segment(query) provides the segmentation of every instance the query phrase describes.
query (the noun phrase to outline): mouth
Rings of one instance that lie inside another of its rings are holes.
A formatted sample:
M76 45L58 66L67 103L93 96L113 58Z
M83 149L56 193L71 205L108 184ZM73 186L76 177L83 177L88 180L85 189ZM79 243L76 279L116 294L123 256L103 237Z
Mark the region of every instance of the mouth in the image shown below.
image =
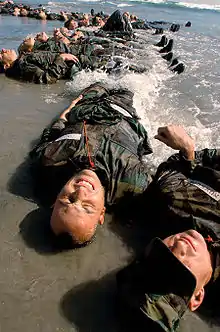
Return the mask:
M80 186L83 186L91 190L95 190L93 183L87 179L83 178L79 179L75 182L75 183Z
M191 247L195 252L196 250L196 249L194 244L190 238L191 237L181 237L180 240L182 240L190 246L191 246Z

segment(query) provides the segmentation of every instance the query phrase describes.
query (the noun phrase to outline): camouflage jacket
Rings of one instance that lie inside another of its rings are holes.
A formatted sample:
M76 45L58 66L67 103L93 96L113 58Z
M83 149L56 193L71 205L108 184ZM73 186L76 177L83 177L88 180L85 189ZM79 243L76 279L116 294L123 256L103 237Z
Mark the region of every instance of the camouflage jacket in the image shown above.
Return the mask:
M164 238L170 235L189 229L195 229L203 235L209 249L213 255L213 273L211 282L206 287L206 304L209 300L212 310L219 314L219 306L218 297L219 292L220 250L220 150L214 149L206 149L195 152L195 161L187 161L181 152L172 156L165 162L160 165L153 180L147 189L142 195L142 206L136 207L136 211L140 210L142 215L147 206L147 215L153 217L152 222L146 222L146 232L151 232L151 237L156 237ZM189 302L196 286L196 280L190 270L181 263L163 243L160 239L154 239L146 249L142 256L138 258L131 264L118 273L117 278L119 305L119 313L123 323L126 327L126 331L135 331L173 332L178 331L180 320L188 308Z
M47 51L57 53L71 53L70 49L66 44L61 41L57 41L53 38L50 38L46 41L48 42L43 42L35 41L33 51Z
M10 68L5 71L6 76L25 81L37 83L53 83L60 79L64 79L71 78L72 68L77 66L71 62L70 63L66 62L59 56L61 54L50 52L44 51L38 52L34 52L23 54L16 60Z
M31 155L39 160L43 170L50 177L50 181L54 183L53 174L60 171L60 175L55 175L56 182L60 181L59 187L56 191L56 194L69 178L76 172L85 168L91 168L91 160L94 164L94 168L106 189L106 201L109 206L116 203L123 195L126 191L132 194L143 192L148 185L150 177L147 172L147 167L142 161L142 156L152 152L148 139L147 132L137 119L135 110L132 106L132 94L126 90L107 90L102 85L94 84L83 93L84 99L76 105L73 110L69 113L68 122L64 122L59 119L50 127L44 130L41 140L37 147L32 151Z

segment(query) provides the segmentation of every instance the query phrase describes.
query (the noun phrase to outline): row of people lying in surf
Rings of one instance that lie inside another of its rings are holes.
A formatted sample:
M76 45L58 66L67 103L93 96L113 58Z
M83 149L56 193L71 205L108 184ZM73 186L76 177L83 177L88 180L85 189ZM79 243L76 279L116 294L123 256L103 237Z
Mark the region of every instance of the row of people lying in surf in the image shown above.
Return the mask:
M30 5L24 4L20 4L22 3L17 4L10 0L8 1L0 2L0 14L16 16L33 18L41 20L57 20L66 22L73 18L76 23L79 27L83 26L98 26L100 27L104 25L110 15L105 14L101 11L100 13L94 13L93 9L91 10L91 14L86 14L77 12L73 12L69 13L65 11L60 11L60 13L54 13L49 10L47 10L41 5L33 9Z
M120 219L128 220L140 228L144 245L150 244L141 257L127 268L119 273L117 279L121 312L130 327L141 326L146 328L150 322L150 331L174 331L178 328L179 320L187 309L196 310L203 301L206 287L215 283L218 278L220 262L220 249L219 245L220 235L220 149L206 149L195 152L195 142L181 126L173 125L159 128L155 138L179 152L160 165L155 174L151 174L148 156L152 151L147 131L138 120L137 112L133 107L133 93L125 89L109 89L101 83L95 83L83 91L51 125L45 129L39 142L30 154L33 164L33 175L37 185L36 196L41 199L41 204L52 206L51 211L50 227L54 235L54 244L73 248L89 244L94 238L97 228L104 223L106 210L120 214Z
M25 39L19 48L19 55L13 50L8 50L2 49L0 58L2 71L9 77L26 81L38 83L53 83L60 79L73 79L76 74L82 69L96 70L99 69L111 73L123 73L127 71L142 73L150 70L146 60L147 56L146 49L134 39L132 37L128 38L127 32L119 31L100 31L95 33L91 32L86 36L78 32L70 36L67 28L55 29L53 37L49 38L45 33L36 34L38 36ZM184 64L178 63L178 59L173 59L173 55L172 51L173 43L172 39L168 41L166 37L162 36L161 41L155 45L161 48L159 52L164 59L168 61L169 68L174 72L179 74L184 71Z
M46 10L41 4L37 8L33 8L26 4L16 4L11 0L8 0L0 2L0 14L6 14L15 16L28 17L43 20L58 20L67 22L74 18L75 24L80 27L88 27L95 26L100 27L104 26L109 16L108 14L104 14L102 10L96 14L93 8L90 13L68 12L64 11L60 11L60 13L53 13L49 10ZM174 32L178 31L181 25L177 23L162 21L149 21L145 19L137 18L139 17L128 12L124 12L122 16L126 16L131 24L132 28L136 29L155 30L155 33L163 33L164 30L168 30ZM185 25L187 27L191 26L191 22L188 21Z

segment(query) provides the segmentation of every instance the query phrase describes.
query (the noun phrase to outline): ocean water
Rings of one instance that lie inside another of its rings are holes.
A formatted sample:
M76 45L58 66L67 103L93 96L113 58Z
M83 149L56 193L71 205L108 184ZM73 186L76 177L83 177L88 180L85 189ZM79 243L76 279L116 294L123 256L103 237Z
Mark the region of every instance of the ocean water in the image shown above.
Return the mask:
M143 123L148 130L155 153L150 159L153 168L171 153L170 149L163 146L161 154L161 144L153 139L158 127L172 123L182 124L195 139L197 148L220 146L219 130L220 126L220 95L219 91L220 83L220 60L219 56L220 50L220 5L218 0L196 0L174 1L157 0L151 1L122 1L118 0L106 1L100 0L94 1L86 0L64 1L48 1L43 0L42 4L53 12L62 10L88 12L93 8L97 11L101 10L109 14L118 9L132 13L148 20L163 20L181 24L181 29L176 33L166 32L167 37L174 39L173 53L186 65L186 71L180 75L173 75L167 68L166 63L162 60L153 44L159 40L160 36L154 36L148 32L139 30L135 33L144 45L143 60L149 63L149 71L144 74L128 74L120 76L109 76L104 73L97 72L89 73L81 72L73 82L67 82L64 88L67 95L76 95L83 88L92 82L99 80L107 82L111 87L123 86L132 90L135 94L135 104ZM26 18L0 16L0 47L7 47L17 48L21 41L26 35L40 31L46 31L51 33L54 27L62 26L62 22L44 22ZM57 101L50 89L49 95L43 97L46 103ZM191 21L193 25L189 28L184 27L186 21ZM33 5L37 2L29 1L24 1Z

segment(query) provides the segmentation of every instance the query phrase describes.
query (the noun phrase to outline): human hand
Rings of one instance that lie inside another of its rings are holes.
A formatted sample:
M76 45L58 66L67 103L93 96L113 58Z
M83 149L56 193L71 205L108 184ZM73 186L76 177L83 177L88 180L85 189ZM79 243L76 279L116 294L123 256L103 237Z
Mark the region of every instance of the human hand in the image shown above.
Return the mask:
M62 57L64 61L73 61L75 63L79 62L78 58L72 54L70 54L64 53L60 55L61 59Z
M179 150L183 152L187 159L192 160L190 159L194 159L194 155L195 145L194 140L188 135L183 127L178 125L169 125L167 126L158 128L158 134L154 137L158 140L175 150Z

